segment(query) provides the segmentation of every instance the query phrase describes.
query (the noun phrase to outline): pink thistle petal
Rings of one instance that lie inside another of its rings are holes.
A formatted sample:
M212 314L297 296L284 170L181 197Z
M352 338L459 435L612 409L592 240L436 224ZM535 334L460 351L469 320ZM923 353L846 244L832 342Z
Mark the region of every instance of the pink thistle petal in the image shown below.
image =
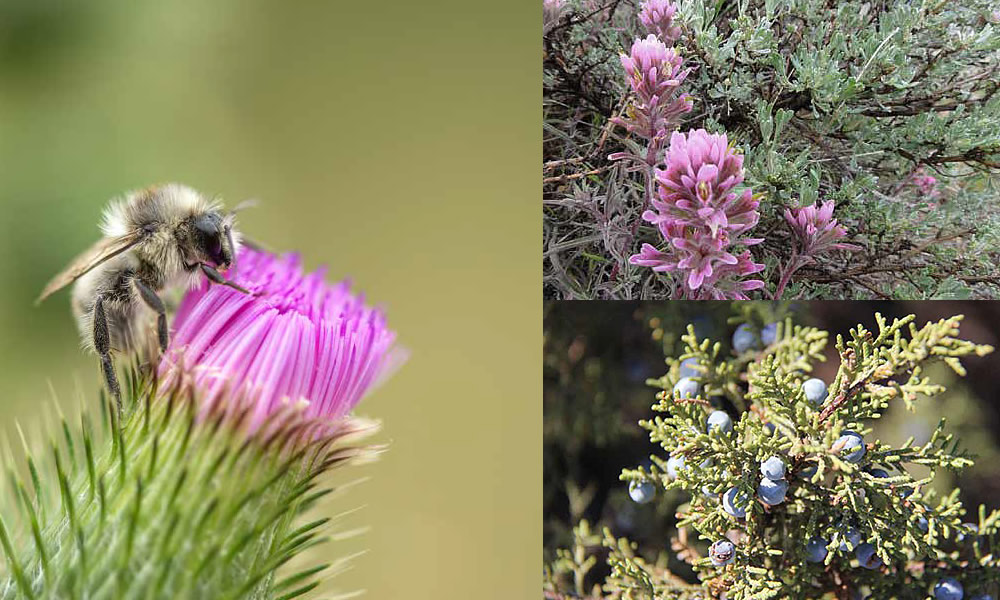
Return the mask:
M332 422L349 413L390 366L397 367L398 353L394 351L395 334L386 327L381 311L365 306L363 299L351 294L349 283L326 285L321 271L305 275L295 254L281 257L245 248L239 253L236 282L254 292L254 296L206 282L186 293L174 322L174 334L158 370L167 381L189 376L199 390L204 412L236 392L252 402L250 426L258 429L272 415L290 405L303 411L304 415Z

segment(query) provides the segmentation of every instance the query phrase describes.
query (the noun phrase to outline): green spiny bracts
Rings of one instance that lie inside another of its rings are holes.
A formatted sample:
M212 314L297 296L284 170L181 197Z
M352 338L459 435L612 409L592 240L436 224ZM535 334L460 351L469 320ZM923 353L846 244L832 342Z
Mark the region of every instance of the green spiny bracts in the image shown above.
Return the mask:
M299 597L313 589L330 565L307 565L297 570L281 569L291 560L322 541L330 518L306 518L303 514L330 491L321 480L328 470L375 451L352 443L375 428L372 423L348 417L332 425L302 416L300 407L291 407L272 416L263 428L248 427L252 403L234 398L208 413L199 413L198 393L188 380L178 380L165 389L151 376L140 376L134 368L123 391L123 410L120 416L112 403L103 398L97 415L85 410L77 424L60 417L58 431L42 449L31 448L21 461L8 451L0 540L6 565L0 598L70 599L155 598L271 599Z
M780 322L773 340L747 352L724 354L722 344L698 338L692 326L681 339L684 348L667 361L668 373L648 383L660 390L653 408L659 415L639 422L661 451L650 456L650 465L622 471L624 482L651 482L661 490L679 490L690 500L678 507L669 550L693 568L702 584L695 587L667 569L666 553L653 561L638 555L633 544L606 531L597 536L584 521L574 530L574 548L560 552L547 570L547 590L562 590L571 575L579 594L590 594L582 585L597 551L606 554L611 573L595 596L615 598L691 598L724 597L736 600L776 598L860 598L863 590L875 598L926 598L934 585L946 576L960 581L969 596L995 592L1000 580L1000 564L994 552L1000 537L1000 512L981 507L969 515L954 489L943 493L930 485L942 470L959 471L974 464L943 419L923 444L911 438L897 448L873 437L871 425L893 401L913 411L918 400L942 393L940 364L963 377L962 357L987 355L994 349L959 338L960 315L916 327L911 316L889 322L876 313L874 331L858 325L834 344L840 363L833 381L811 385L813 365L823 360L828 334L815 328L794 325L790 318ZM708 546L732 541L736 554L713 554ZM685 377L695 380L699 392L689 396L678 384ZM729 417L709 419L720 411Z

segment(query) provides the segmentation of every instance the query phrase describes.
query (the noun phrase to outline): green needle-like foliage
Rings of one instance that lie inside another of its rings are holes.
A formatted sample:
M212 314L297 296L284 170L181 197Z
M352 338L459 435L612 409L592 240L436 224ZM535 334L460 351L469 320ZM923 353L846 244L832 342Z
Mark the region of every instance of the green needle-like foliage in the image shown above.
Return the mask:
M961 580L967 596L996 592L1000 571L996 550L1000 535L1000 512L980 508L969 516L955 489L942 494L930 485L940 470L960 471L974 462L942 420L923 445L911 438L897 448L873 437L871 426L893 401L912 411L915 402L941 393L945 388L928 376L930 365L941 362L962 377L961 357L991 353L993 348L959 338L960 315L916 327L911 316L889 322L876 313L877 330L858 326L835 340L840 366L823 399L810 402L802 388L817 361L823 360L828 334L815 328L793 325L791 318L780 324L775 340L765 348L723 356L722 344L698 338L689 326L679 357L667 359L668 373L648 382L658 389L655 418L639 421L662 452L650 455L651 465L623 471L623 482L649 482L661 490L681 490L691 499L676 511L677 536L670 540L670 549L694 569L702 585L694 587L668 570L665 560L651 561L635 554L635 546L608 531L597 537L584 522L576 530L575 548L561 552L548 570L548 589L555 590L572 574L579 595L591 593L579 584L593 566L594 547L603 544L611 572L600 591L613 598L689 598L724 597L734 600L777 598L860 598L863 590L873 598L923 599L943 577ZM773 503L760 493L763 462L776 456L785 468L786 496ZM698 393L688 397L675 390L684 360L686 369L695 368ZM731 562L712 561L706 549L720 540L732 540L736 553ZM706 428L706 418L714 411L724 411L732 417L731 430ZM863 454L846 445L842 435L850 430L863 436ZM743 516L722 498L734 488L742 497ZM818 559L806 547L815 538L826 551ZM866 549L869 543L875 554L865 566L860 563Z
M0 542L6 562L0 598L70 599L181 598L240 599L286 599L302 596L317 586L326 564L278 575L278 569L322 540L329 518L300 522L299 516L330 491L318 481L327 470L369 451L343 444L371 429L371 425L347 418L332 431L301 417L292 407L253 432L246 426L252 405L238 399L210 413L201 415L196 392L184 383L165 390L154 379L131 370L121 412L105 399L96 415L85 410L78 424L61 419L57 431L40 452L23 434L24 462L7 458L6 489L0 508Z

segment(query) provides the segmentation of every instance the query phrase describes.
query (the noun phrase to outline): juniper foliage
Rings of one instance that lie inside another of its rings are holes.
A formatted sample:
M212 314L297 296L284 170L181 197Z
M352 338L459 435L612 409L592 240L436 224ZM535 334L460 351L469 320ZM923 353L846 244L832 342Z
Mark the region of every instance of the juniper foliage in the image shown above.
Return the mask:
M694 110L681 118L680 130L701 128L728 135L746 155L746 185L762 195L761 220L753 232L767 241L754 250L754 258L766 264L767 292L775 292L780 270L791 258L791 233L781 216L786 208L810 205L818 200L835 200L837 217L861 252L828 256L798 271L783 297L852 298L933 298L998 297L1000 286L994 267L998 259L1000 178L1000 18L995 3L987 0L924 0L912 2L797 0L679 0L675 19L682 31L676 45L688 66L696 67L680 88L695 100ZM617 56L644 32L636 17L639 0L567 0L558 21L544 30L544 265L546 298L661 298L672 289L670 279L627 263L642 241L662 243L653 227L637 227L644 202L643 176L628 165L607 160L610 153L641 150L627 132L612 126L612 119L627 110L629 97ZM923 183L929 174L938 181L932 193Z
M350 443L371 426L348 418L334 431L321 429L292 409L278 414L261 429L251 432L246 428L252 405L236 402L200 418L194 389L180 381L169 389L160 388L156 379L131 369L123 395L123 409L120 415L114 403L103 397L98 412L84 410L77 424L61 416L47 443L40 446L22 433L23 453L6 449L6 492L0 501L0 542L6 567L0 580L0 599L59 599L190 598L282 600L305 596L345 564L302 564L302 553L324 541L333 523L326 516L303 520L308 511L332 491L323 482L323 473L369 451Z
M651 465L622 471L622 481L650 481L662 490L680 490L691 499L676 510L677 535L671 541L671 550L694 569L701 583L695 587L669 569L666 553L653 560L638 555L634 544L605 530L600 536L585 521L576 526L573 548L561 551L545 571L549 597L562 597L567 592L589 597L630 598L692 598L723 597L735 599L859 597L863 590L875 598L923 599L944 576L961 580L968 595L994 593L1000 583L1000 564L995 553L1000 536L1000 513L981 506L970 516L958 497L959 489L940 495L929 486L939 472L964 470L974 462L942 419L925 444L910 439L897 448L870 437L871 425L893 401L913 410L918 402L943 392L945 388L926 374L933 364L943 364L960 376L965 374L960 358L992 352L993 348L960 339L961 315L915 327L913 316L888 321L876 313L876 330L858 326L834 341L840 363L825 400L818 405L807 400L802 388L828 344L828 333L783 320L774 342L759 350L723 355L722 344L698 337L690 326L678 357L668 359L668 372L647 382L657 389L656 416L639 422L662 452L650 456ZM775 455L786 465L787 497L771 506L758 497L761 462ZM583 583L596 562L593 555L603 545L611 573L600 588L588 591ZM696 397L682 398L673 391L683 362L695 371L700 390ZM726 538L736 544L736 558L728 565L715 565L705 553L710 544ZM720 496L734 488L750 500L741 519L726 510ZM706 430L706 416L715 409L733 414L733 431ZM846 430L866 436L861 458L840 438ZM819 537L827 553L820 563L809 562L806 543ZM858 558L859 544L872 544L876 557L863 569ZM860 536L847 535L852 527Z

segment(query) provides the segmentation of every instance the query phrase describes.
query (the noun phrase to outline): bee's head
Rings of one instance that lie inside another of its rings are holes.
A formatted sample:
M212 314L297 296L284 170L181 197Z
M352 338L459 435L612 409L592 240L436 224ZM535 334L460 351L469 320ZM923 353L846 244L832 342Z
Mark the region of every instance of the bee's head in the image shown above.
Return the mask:
M235 250L233 240L231 220L214 211L193 215L190 220L188 229L190 245L189 249L197 260L207 263L222 270L228 269L233 263Z

